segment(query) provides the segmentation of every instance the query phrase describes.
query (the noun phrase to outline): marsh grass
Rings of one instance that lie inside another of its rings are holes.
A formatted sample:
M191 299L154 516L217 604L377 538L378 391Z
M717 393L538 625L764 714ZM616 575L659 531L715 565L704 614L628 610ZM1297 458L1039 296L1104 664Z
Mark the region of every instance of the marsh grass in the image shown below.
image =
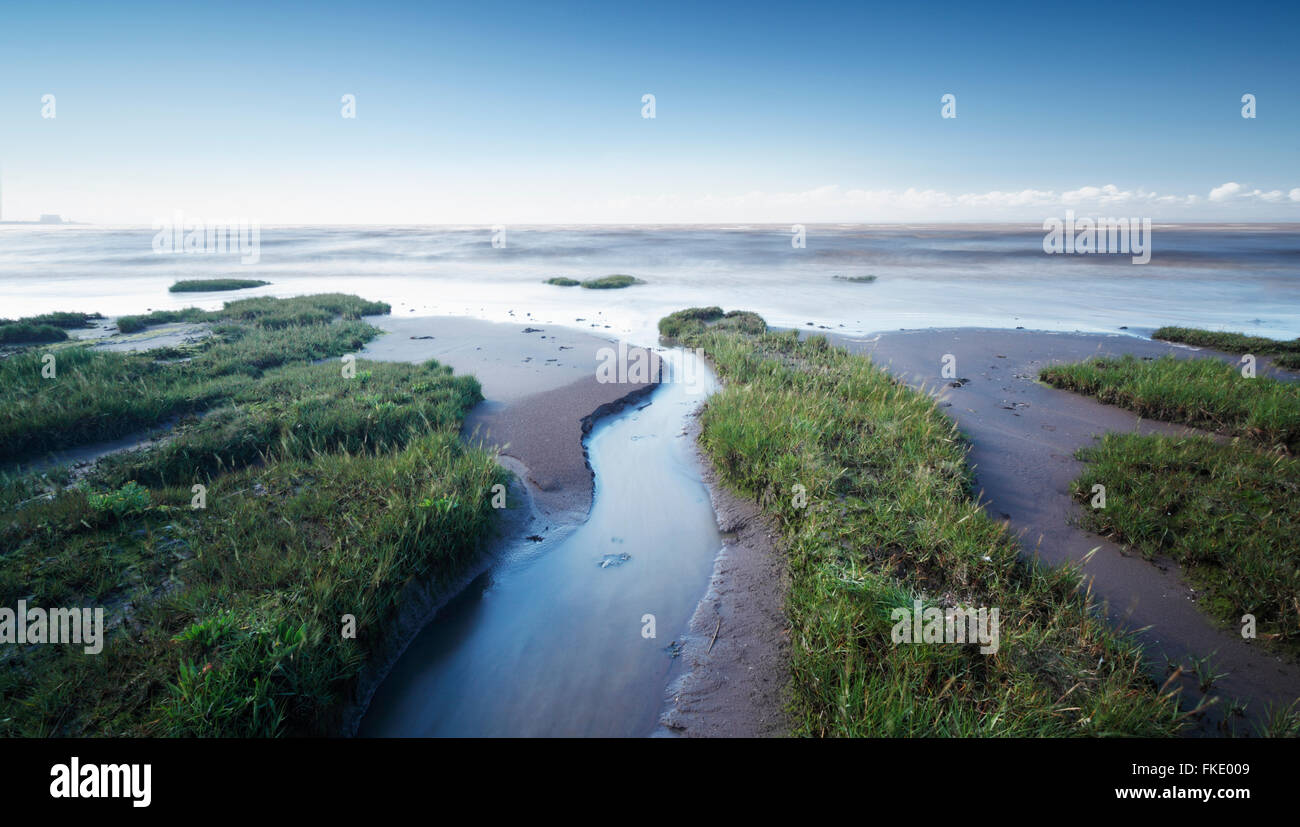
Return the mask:
M21 345L60 342L69 339L66 330L92 326L92 320L102 319L102 315L71 312L57 312L16 319L0 319L0 345Z
M798 734L821 736L962 736L1169 735L1179 730L1177 697L1161 691L1142 671L1139 646L1114 632L1093 612L1074 569L1051 570L1019 559L1019 543L975 503L961 435L930 398L895 381L867 358L833 347L822 336L800 340L796 332L760 332L756 315L696 307L662 319L660 333L706 352L725 384L703 410L701 443L727 484L758 502L780 527L792 581L785 608L792 627L793 710ZM928 607L982 606L1001 609L1000 650L987 656L971 645L894 645L890 610L910 607L916 597ZM793 497L795 484L807 490L804 508Z
M581 287L588 289L619 289L645 283L644 281L629 275L616 274L598 278L588 279L581 282Z
M355 351L380 332L355 318L365 312L380 312L388 306L350 297L320 296L297 299L254 299L228 303L224 310L205 313L205 320L214 322L214 335L200 345L159 354L110 352L81 347L66 348L57 354L55 378L42 376L42 354L31 350L0 361L0 461L26 460L53 450L129 435L178 415L192 413L237 400L250 383L266 371L290 363L338 357ZM159 361L160 354L170 359L184 354L189 360L178 365Z
M236 290L268 285L270 282L260 280L238 279L198 279L196 280L184 280L178 281L169 287L169 292L211 292Z
M99 656L58 645L6 647L0 678L0 735L258 736L335 734L359 670L380 646L412 584L448 584L476 554L493 526L491 487L507 480L491 453L464 446L457 435L465 414L481 397L478 383L433 362L417 365L358 362L355 378L344 378L337 362L312 363L362 343L378 331L357 321L312 322L316 311L360 312L373 306L348 297L318 297L314 300L256 300L228 309L214 336L189 348L189 363L157 366L148 355L70 350L60 360L61 391L48 397L28 384L4 400L4 410L26 404L26 414L64 438L26 438L27 445L93 439L116 427L102 424L125 416L148 422L177 409L192 411L169 441L105 460L71 489L67 468L1 478L0 605L104 606L108 617L107 643ZM8 381L23 383L26 363L0 362ZM343 637L345 614L356 618L356 638ZM194 508L194 484L206 486L204 508Z
M387 303L364 300L358 297L344 294L319 294L287 299L259 297L226 302L221 310L207 311L192 307L178 310L162 310L143 315L129 315L118 317L116 323L121 333L135 333L151 326L182 322L193 323L202 322L247 321L260 327L279 328L310 323L324 323L336 318L355 320L368 315L383 315L392 311Z
M835 280L837 280L854 283L874 283L878 278L874 275L849 276L839 275L835 275L831 277Z
M1199 347L1206 347L1230 353L1251 353L1255 354L1288 353L1300 354L1300 339L1292 340L1278 340L1232 332L1210 331L1202 329L1166 326L1155 330L1151 338L1167 341L1187 344Z
M1109 536L1149 557L1162 554L1177 561L1203 593L1200 605L1224 625L1240 630L1243 614L1254 614L1260 639L1275 641L1293 654L1300 654L1300 548L1295 539L1300 532L1300 460L1276 450L1261 450L1237 440L1223 445L1203 436L1181 438L1112 433L1079 453L1088 465L1073 487L1086 527ZM1106 486L1106 508L1093 508L1088 504L1097 483Z
M1103 402L1126 408L1146 417L1208 429L1235 436L1243 436L1265 446L1281 446L1293 452L1300 447L1300 386L1264 377L1244 378L1237 367L1215 359L1175 359L1172 355L1146 361L1127 354L1120 358L1098 358L1079 363L1048 366L1040 372L1040 378L1053 386L1092 396Z

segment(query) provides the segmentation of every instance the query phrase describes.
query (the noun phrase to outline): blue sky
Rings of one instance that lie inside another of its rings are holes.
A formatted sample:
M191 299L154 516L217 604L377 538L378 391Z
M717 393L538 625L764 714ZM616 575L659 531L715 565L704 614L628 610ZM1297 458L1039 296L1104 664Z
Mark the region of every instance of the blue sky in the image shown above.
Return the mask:
M1300 58L1297 4L888 4L745 4L319 3L270 9L260 4L169 4L35 4L6 8L0 34L0 138L5 218L31 218L44 211L101 223L146 223L177 211L211 220L238 217L270 223L468 223L1039 220L1064 210L1187 220L1300 220ZM940 118L942 94L957 96L957 119ZM1258 117L1241 118L1242 94L1256 95ZM357 118L340 117L342 95L356 95ZM645 93L656 95L656 118L640 117ZM46 94L55 95L56 118L40 117Z

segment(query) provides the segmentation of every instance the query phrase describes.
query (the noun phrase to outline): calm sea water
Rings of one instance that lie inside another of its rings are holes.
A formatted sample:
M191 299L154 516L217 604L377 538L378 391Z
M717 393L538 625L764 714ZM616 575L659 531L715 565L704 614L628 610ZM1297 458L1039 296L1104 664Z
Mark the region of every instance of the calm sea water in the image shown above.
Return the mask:
M756 310L775 325L806 327L808 322L853 334L900 328L966 325L1058 330L1112 331L1124 325L1137 334L1163 324L1183 324L1289 338L1300 335L1300 224L1216 226L1156 225L1151 263L1135 266L1126 255L1046 255L1038 227L978 226L808 226L806 248L792 247L790 227L508 227L504 247L494 247L489 227L263 227L257 264L241 264L238 255L154 254L151 228L0 226L0 315L12 317L56 310L96 311L111 315L194 305L216 308L233 294L168 294L167 287L177 278L232 277L265 279L273 283L238 295L287 295L340 290L390 302L396 314L467 315L496 320L523 319L583 327L595 326L640 342L653 341L657 318L684 306L709 305ZM594 277L612 273L632 273L648 283L626 290L598 291L543 285L549 276ZM835 276L876 275L871 285L835 280Z

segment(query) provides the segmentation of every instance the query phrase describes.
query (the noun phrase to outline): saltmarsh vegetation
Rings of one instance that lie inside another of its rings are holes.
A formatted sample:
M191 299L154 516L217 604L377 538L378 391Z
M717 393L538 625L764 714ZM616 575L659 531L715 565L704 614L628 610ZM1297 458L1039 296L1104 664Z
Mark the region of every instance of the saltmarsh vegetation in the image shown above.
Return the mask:
M57 312L16 319L0 319L0 345L43 343L60 342L69 339L65 330L90 327L94 321L103 318L99 313L92 314L69 312Z
M179 280L170 287L169 292L211 292L236 290L268 285L270 282L259 280L239 279L227 278L225 279L209 279Z
M1291 369L1300 369L1300 339L1290 340L1279 340L1233 332L1225 332L1173 326L1165 326L1156 330L1151 336L1155 339L1210 348L1230 353L1249 353L1255 355L1270 355L1274 364Z
M1048 384L1094 397L1103 402L1123 407L1147 417L1209 429L1233 436L1242 436L1267 446L1281 446L1292 452L1300 447L1300 385L1262 377L1244 377L1238 367L1216 359L1177 359L1170 355L1147 361L1127 354L1119 358L1095 358L1084 362L1051 366L1040 371L1040 378Z
M565 287L580 286L587 289L621 289L646 282L630 275L616 274L597 278L588 279L581 281L567 277L554 277L544 280L546 284Z
M1074 486L1084 524L1101 535L1109 535L1148 557L1160 555L1175 559L1204 594L1199 604L1225 626L1240 629L1244 614L1256 617L1256 636L1300 655L1300 548L1295 541L1300 528L1300 461L1279 449L1262 449L1238 439L1224 444L1201 436L1182 437L1111 433L1079 453L1088 465ZM1091 507L1095 485L1105 486L1105 507Z
M1223 624L1239 627L1244 614L1255 616L1258 637L1300 653L1300 555L1294 538L1300 531L1300 464L1295 455L1300 446L1300 386L1263 377L1243 377L1238 367L1212 358L1178 360L1168 356L1149 361L1126 357L1052 366L1041 371L1043 381L1134 410L1146 417L1217 431L1233 439L1221 442L1204 435L1173 436L1112 433L1078 453L1088 464L1073 493L1082 503L1082 523L1150 557L1162 555L1176 559L1205 594L1202 606ZM1215 334L1205 338L1178 334L1180 340L1228 351L1260 350L1258 342L1236 334ZM1105 508L1091 508L1093 486L1105 485Z
M781 528L792 581L785 608L792 627L793 710L798 734L821 736L955 736L1170 735L1180 728L1177 695L1165 693L1144 674L1138 645L1110 629L1081 593L1076 569L1047 569L1019 558L1019 543L975 503L962 437L929 397L904 386L865 358L832 346L822 337L768 331L759 316L713 308L684 310L660 321L661 334L706 352L725 384L703 410L701 442L726 484L757 500ZM927 607L999 608L1000 647L986 656L974 645L894 644L892 610L911 608L917 598Z
M135 428L183 413L173 437L144 450L107 458L74 484L66 468L1 479L0 606L105 606L108 620L104 650L92 657L73 645L7 646L0 675L0 735L266 736L335 733L358 671L380 645L408 585L453 581L473 557L492 528L491 489L507 480L489 453L466 446L457 436L464 416L481 397L478 383L433 362L417 365L356 361L348 377L337 359L380 332L354 318L388 309L353 296L236 301L209 316L215 335L176 352L116 353L77 348L59 351L57 378L41 379L40 363L24 353L0 362L7 458L31 457L55 445L75 445L117 432L124 418Z
M615 274L602 277L584 280L580 283L582 288L589 289L620 289L639 284L645 284L643 280L624 274Z

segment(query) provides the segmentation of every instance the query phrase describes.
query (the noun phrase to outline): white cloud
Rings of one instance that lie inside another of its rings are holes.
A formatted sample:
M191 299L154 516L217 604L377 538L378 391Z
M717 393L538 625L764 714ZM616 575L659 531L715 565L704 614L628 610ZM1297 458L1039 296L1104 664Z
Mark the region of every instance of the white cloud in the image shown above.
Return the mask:
M1241 190L1241 186L1235 182L1229 182L1211 190L1209 196L1210 201L1225 201L1237 195Z
M1003 191L953 193L932 189L846 189L832 184L798 192L751 191L741 195L688 197L666 195L621 197L606 204L610 221L623 216L636 220L691 221L730 220L764 222L912 221L939 220L1041 220L1044 216L1070 209L1102 215L1149 216L1158 219L1192 218L1213 219L1232 203L1249 210L1250 205L1280 205L1300 202L1300 187L1290 191L1247 189L1235 181L1211 189L1207 195L1160 193L1143 189L1121 189L1115 185L1086 186L1064 191L1030 189ZM638 217L653 213L652 219Z

